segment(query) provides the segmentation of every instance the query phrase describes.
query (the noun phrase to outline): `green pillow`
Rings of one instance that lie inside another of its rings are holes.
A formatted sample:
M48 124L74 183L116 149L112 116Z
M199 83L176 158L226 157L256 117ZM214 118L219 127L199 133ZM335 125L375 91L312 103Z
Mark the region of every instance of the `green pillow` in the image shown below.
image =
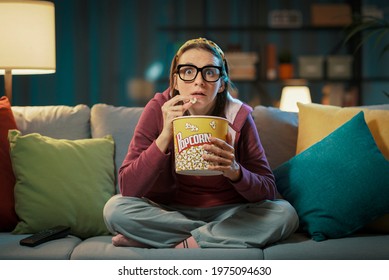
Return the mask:
M389 163L380 152L364 119L364 113L360 112L356 116L322 140L274 170L278 191L295 207L300 219L300 226L311 235L314 240L319 241L331 238L339 238L349 235L375 219L389 212Z
M103 219L103 208L106 202L114 193L114 142L111 136L97 139L65 140L54 139L34 133L23 136L18 130L10 130L8 136L11 149L11 159L16 179L15 192L15 210L20 220L13 232L19 234L35 233L40 230L59 225L70 226L72 234L81 238L86 238L99 235L109 234Z

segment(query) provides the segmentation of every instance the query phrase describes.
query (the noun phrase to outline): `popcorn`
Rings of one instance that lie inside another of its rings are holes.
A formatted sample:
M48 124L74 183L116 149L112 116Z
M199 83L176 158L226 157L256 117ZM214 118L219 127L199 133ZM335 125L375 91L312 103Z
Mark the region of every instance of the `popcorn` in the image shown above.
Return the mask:
M193 105L194 104L197 102L197 98L193 97L195 98L191 98L190 101Z
M210 163L202 158L203 154L211 154L203 148L204 144L211 144L210 137L216 137L225 141L228 129L228 121L223 118L211 116L181 116L183 117L178 117L173 120L174 143L175 163L175 169L177 173L185 175L207 176L214 175L218 175L222 174L221 171L209 170Z
M183 151L180 153L176 153L176 171L189 170L204 170L208 169L209 163L202 158L202 154L207 153L209 153L208 152L204 150L202 146L193 146Z

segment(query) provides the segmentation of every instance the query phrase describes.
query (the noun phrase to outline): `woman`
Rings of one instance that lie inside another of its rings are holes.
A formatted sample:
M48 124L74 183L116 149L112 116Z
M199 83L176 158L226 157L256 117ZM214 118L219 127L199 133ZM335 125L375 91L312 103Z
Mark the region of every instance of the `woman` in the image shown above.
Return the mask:
M234 248L262 247L286 238L292 234L298 226L298 217L292 206L284 200L276 200L276 188L274 178L268 163L251 114L251 108L230 96L229 91L231 84L228 74L228 66L222 50L213 41L202 38L187 41L178 51L171 64L169 89L161 94L157 93L146 106L137 126L127 154L119 171L119 181L121 193L110 199L105 206L104 215L107 226L114 235L111 242L116 246L129 246L163 248L176 247L205 248L209 247ZM211 143L203 146L210 153L202 156L210 164L209 169L221 171L223 175L207 176L188 176L175 173L172 120L183 115L210 115L224 117L229 120L231 128L226 141L211 137Z

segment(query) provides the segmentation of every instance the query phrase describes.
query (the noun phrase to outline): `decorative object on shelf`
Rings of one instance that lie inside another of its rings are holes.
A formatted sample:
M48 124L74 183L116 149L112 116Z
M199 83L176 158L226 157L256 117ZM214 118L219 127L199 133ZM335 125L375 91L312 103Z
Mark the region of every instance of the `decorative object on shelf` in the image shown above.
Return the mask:
M316 3L311 5L311 22L313 26L345 26L349 25L352 21L352 13L350 5L346 4L327 4L319 3L321 4Z
M266 59L266 78L269 80L275 80L277 77L277 63L276 52L277 54L276 45L274 44L267 44L266 47L266 51L265 55Z
M294 67L292 63L292 56L290 51L285 49L279 53L278 58L279 65L278 66L279 74L279 78L283 80L290 79L292 79L294 75Z
M257 68L256 66L259 60L259 56L257 52L253 52L233 51L229 51L224 53L229 64L229 74L231 79L236 81L239 80L252 80L256 79L257 75Z
M348 86L346 87L344 83L338 82L332 82L326 84L322 89L322 96L321 103L324 105L330 105L342 107L349 107L358 105L358 99L359 93L358 89L354 86Z
M301 11L297 10L274 10L269 13L268 23L269 21L269 26L273 28L297 28L302 26L302 15Z
M130 78L127 84L127 96L137 104L137 106L145 106L148 101L152 98L155 93L155 84L152 82L142 78Z
M384 15L383 10L379 9L376 5L364 5L362 8L362 16L366 18L370 18L383 19L384 17Z
M331 105L336 106L343 107L343 101L345 93L345 88L344 84L340 83L327 83L322 89L322 96L321 103L324 105Z
M299 110L297 106L297 102L299 102L305 104L311 103L311 97L309 88L306 86L286 86L282 89L282 93L280 103L280 110L285 111L294 112L298 112Z
M299 77L302 78L319 79L323 78L323 63L324 59L323 56L301 56L298 58L299 72Z
M55 40L55 12L54 3L46 1L0 1L0 8L0 43L0 75L4 75L5 87L5 94L11 102L12 96L12 74L16 75L33 74L42 74L55 73L56 69Z
M350 79L352 76L352 65L353 59L351 55L331 55L327 57L327 77L331 79Z

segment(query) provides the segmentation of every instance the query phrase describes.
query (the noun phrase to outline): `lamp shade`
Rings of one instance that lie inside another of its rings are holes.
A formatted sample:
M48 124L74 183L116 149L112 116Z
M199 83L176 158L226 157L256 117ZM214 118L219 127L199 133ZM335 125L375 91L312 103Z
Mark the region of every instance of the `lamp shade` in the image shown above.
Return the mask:
M10 1L0 1L0 75L4 75L8 71L12 71L12 74L41 74L54 73L56 69L55 40L55 14L54 3L46 1L20 1L16 0Z
M309 103L311 103L311 98L309 88L306 86L285 86L282 91L281 99L280 104L280 110L294 112L298 112L297 102L304 103L304 104Z

